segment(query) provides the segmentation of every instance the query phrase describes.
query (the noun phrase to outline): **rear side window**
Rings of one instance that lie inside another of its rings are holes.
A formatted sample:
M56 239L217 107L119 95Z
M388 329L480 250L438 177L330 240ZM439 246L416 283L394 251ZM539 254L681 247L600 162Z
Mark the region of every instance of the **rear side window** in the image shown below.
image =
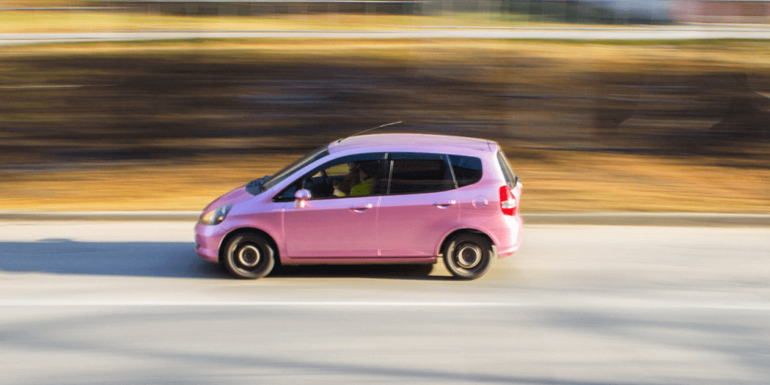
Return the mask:
M402 153L389 154L389 158L392 159L392 167L389 191L390 195L437 192L449 190L455 187L451 172L443 156L436 154Z
M506 183L509 187L514 188L516 185L516 178L514 173L510 166L508 161L501 149L497 153L497 157L502 171L505 177Z
M482 174L482 164L480 158L465 156L453 155L449 155L450 163L456 179L458 187L464 187L475 183L481 180Z

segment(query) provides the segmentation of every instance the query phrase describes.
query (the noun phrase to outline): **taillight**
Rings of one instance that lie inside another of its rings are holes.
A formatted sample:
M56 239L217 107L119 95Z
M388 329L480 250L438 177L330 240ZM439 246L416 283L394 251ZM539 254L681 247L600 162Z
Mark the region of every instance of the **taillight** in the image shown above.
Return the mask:
M516 214L517 203L512 190L509 186L505 185L500 187L499 191L500 199L500 205L502 213L506 215L512 216Z

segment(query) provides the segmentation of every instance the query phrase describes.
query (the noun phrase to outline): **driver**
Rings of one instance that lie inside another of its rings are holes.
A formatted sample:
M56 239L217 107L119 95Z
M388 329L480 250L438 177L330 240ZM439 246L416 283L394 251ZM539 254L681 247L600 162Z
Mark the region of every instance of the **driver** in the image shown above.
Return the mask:
M349 173L345 176L341 182L335 181L334 184L334 191L333 195L338 197L342 197L346 196L350 194L352 188L356 185L360 183L360 174L359 170L360 166L357 162L352 162L348 163Z
M369 161L365 162L362 162L359 169L359 175L360 183L352 187L349 196L359 196L370 195L374 193L375 186L379 172L379 161Z

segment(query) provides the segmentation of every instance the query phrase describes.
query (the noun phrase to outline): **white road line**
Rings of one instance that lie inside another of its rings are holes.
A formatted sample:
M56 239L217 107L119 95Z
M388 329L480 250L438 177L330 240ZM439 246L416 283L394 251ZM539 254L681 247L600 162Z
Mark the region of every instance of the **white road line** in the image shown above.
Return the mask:
M617 301L592 301L561 303L555 302L551 303L546 302L428 302L356 301L155 301L133 300L122 301L78 300L0 300L0 307L255 307L262 308L275 307L354 308L398 307L421 308L558 308L566 309L581 308L630 309L685 310L735 310L770 311L770 305L695 304L672 302L655 303L651 302Z
M124 306L137 307L144 306L151 307L166 306L195 307L199 306L234 307L515 307L536 306L532 303L475 302L409 302L365 301L140 301L117 301L41 300L0 300L0 307L20 306L25 307L68 306L84 306L88 307L111 306Z

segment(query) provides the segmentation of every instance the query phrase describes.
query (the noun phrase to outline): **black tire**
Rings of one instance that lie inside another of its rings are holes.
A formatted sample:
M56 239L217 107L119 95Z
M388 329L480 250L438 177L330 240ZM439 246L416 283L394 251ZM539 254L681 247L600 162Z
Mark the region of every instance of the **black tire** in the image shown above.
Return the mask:
M444 263L448 271L456 278L467 280L471 280L476 279L484 275L491 268L492 262L496 256L491 243L487 238L481 235L472 233L465 233L457 235L450 239L445 248L443 255Z
M257 279L267 276L273 269L275 265L276 252L270 242L263 237L259 235L251 233L243 233L235 236L225 245L223 263L228 272L237 278L246 279Z

